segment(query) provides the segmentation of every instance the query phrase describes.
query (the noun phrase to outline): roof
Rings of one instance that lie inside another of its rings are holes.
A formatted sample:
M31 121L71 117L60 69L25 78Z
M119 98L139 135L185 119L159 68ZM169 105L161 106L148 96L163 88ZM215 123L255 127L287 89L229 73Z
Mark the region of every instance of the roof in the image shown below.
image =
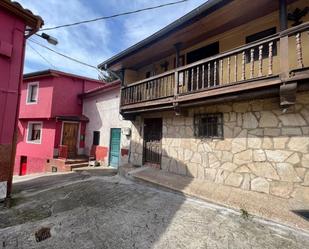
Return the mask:
M107 92L112 90L119 89L120 91L121 84L120 80L117 80L110 83L108 83L103 86L89 90L84 93L79 95L79 97L84 98L90 97L93 96Z
M47 69L49 70L38 71L30 73L24 74L23 77L24 80L29 80L36 79L44 77L59 77L60 75L73 78L77 78L94 82L103 84L107 83L100 80L86 77L69 73L68 73L61 71L51 69Z
M109 66L134 53L139 50L149 46L159 40L167 36L183 27L191 24L196 18L204 16L222 7L233 0L208 0L203 4L193 10L187 14L178 19L152 35L134 45L119 53L107 60L98 65L99 68L103 68L106 64L108 68Z
M32 28L35 32L41 28L44 24L44 23L43 19L39 16L34 14L29 10L22 7L22 5L17 2L9 0L1 0L0 3L0 7L2 7L11 13L19 17L25 21L26 25Z

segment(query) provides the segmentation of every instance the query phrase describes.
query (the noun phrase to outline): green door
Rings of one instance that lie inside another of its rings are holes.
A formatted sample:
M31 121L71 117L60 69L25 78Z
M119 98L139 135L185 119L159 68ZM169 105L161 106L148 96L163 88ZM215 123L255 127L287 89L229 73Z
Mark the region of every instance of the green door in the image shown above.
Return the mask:
M119 164L120 152L120 147L121 129L119 128L112 128L111 131L110 146L109 161L109 165L117 168Z

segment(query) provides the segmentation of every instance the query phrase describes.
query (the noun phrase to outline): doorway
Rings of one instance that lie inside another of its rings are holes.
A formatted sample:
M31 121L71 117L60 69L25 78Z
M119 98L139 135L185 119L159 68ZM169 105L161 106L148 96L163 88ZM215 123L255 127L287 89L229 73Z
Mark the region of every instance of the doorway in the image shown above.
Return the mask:
M27 156L21 156L20 161L20 170L19 175L20 175L22 176L27 174Z
M109 161L109 165L112 167L113 167L117 168L119 164L120 154L120 145L121 133L121 129L119 128L111 128L110 143Z
M76 157L77 153L77 145L78 137L79 123L70 123L64 122L63 124L62 141L62 145L66 145L68 150L68 158L72 158Z
M162 118L150 118L144 120L144 162L145 164L149 164L154 167L157 168L161 168L161 164L162 144Z

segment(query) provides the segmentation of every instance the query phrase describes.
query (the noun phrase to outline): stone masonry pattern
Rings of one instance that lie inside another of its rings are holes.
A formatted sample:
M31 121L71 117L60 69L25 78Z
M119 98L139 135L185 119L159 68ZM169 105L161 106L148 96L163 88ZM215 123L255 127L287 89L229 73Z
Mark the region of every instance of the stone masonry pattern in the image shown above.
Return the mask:
M260 192L284 198L290 198L295 197L309 203L309 92L297 94L297 104L284 112L279 106L279 98L274 98L231 103L194 108L190 110L188 117L176 116L170 113L162 114L163 122L162 157L161 166L162 170L218 183L250 191ZM224 121L224 139L201 139L194 137L193 116L197 113L219 113L223 113ZM134 123L132 134L132 148L131 159L134 164L142 165L142 117Z

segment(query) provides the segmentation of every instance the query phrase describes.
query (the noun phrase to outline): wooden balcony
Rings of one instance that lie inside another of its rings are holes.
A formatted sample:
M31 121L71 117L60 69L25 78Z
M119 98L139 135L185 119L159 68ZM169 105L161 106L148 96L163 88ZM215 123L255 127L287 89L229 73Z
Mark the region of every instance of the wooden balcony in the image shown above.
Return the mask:
M242 46L230 51L205 59L196 62L126 86L121 88L121 112L125 114L157 109L161 110L172 108L181 104L189 102L193 102L210 97L253 89L261 88L266 86L277 85L294 80L300 80L309 76L307 69L309 65L309 22L304 23L304 24L291 28L262 40ZM298 74L292 73L302 71L307 73Z

